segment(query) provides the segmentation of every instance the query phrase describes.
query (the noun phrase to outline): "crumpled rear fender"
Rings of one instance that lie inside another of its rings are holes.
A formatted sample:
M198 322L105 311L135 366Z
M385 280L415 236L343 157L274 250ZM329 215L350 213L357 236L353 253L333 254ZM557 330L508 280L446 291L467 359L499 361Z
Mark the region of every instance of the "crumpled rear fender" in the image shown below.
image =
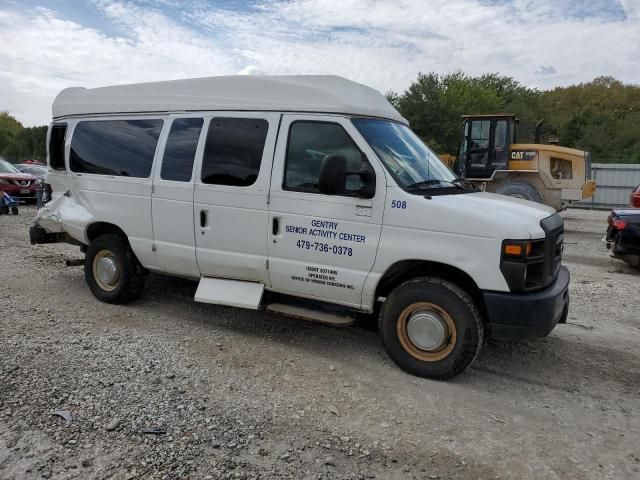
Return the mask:
M62 195L53 199L49 202L38 212L35 223L49 233L61 233L65 232L70 236L81 243L88 244L89 242L86 236L86 228L94 221L94 217L87 209L80 205L71 197L67 195Z

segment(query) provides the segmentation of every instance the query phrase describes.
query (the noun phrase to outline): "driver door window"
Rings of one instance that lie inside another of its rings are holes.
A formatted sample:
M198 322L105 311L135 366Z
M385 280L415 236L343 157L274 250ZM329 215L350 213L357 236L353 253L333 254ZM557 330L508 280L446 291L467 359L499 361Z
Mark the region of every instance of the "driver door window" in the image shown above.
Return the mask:
M285 171L283 189L288 190L312 193L320 193L319 186L320 171L323 160L329 155L338 155L345 158L348 171L372 170L364 155L341 125L335 123L308 121L296 121L291 124L285 162ZM346 195L357 192L364 186L359 175L348 175L345 190Z

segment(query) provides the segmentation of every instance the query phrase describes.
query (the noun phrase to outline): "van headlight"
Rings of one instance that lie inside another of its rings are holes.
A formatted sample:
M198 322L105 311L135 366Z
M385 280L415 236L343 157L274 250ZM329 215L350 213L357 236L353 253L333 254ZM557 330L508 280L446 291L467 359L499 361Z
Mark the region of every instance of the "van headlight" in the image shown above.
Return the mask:
M511 291L518 292L523 292L532 291L544 287L544 279L545 239L539 240L506 240L502 242L501 261L500 269Z

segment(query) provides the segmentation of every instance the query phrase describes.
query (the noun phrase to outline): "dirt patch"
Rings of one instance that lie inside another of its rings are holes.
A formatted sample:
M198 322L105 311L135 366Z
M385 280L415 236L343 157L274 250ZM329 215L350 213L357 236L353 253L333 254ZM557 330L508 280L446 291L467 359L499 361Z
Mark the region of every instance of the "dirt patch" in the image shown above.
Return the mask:
M639 273L608 257L597 236L606 229L606 212L567 211L566 260L572 274L570 324L557 327L549 337L526 343L488 342L475 366L450 382L436 382L412 377L398 370L386 356L373 326L361 325L339 329L258 312L193 303L196 283L152 274L141 299L127 306L104 305L93 298L85 284L81 267L63 267L64 258L78 258L78 248L60 245L29 246L26 232L35 210L26 207L18 217L0 217L0 264L7 273L0 304L0 478L290 478L294 479L517 478L521 479L638 478L640 471L640 323L638 312ZM69 424L51 412L61 409L70 411L74 420Z

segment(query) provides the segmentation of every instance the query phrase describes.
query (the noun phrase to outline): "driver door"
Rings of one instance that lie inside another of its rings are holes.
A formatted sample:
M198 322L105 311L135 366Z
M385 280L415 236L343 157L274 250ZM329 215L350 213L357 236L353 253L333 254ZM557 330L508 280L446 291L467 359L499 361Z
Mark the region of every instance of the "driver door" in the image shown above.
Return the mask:
M269 214L269 274L272 290L357 307L361 306L363 285L373 266L380 237L386 189L384 172L376 162L369 162L368 157L373 159L373 154L348 118L322 115L284 115L280 128L271 180ZM321 164L326 155L339 155L346 159L348 171L370 170L375 187L373 198L360 198L356 192L362 187L362 181L358 175L350 175L347 179L345 193L332 195L320 193L318 185Z
M465 176L468 178L489 178L493 172L491 153L491 119L474 119L468 121L465 125L465 136L461 150L463 150L459 156L465 163Z

